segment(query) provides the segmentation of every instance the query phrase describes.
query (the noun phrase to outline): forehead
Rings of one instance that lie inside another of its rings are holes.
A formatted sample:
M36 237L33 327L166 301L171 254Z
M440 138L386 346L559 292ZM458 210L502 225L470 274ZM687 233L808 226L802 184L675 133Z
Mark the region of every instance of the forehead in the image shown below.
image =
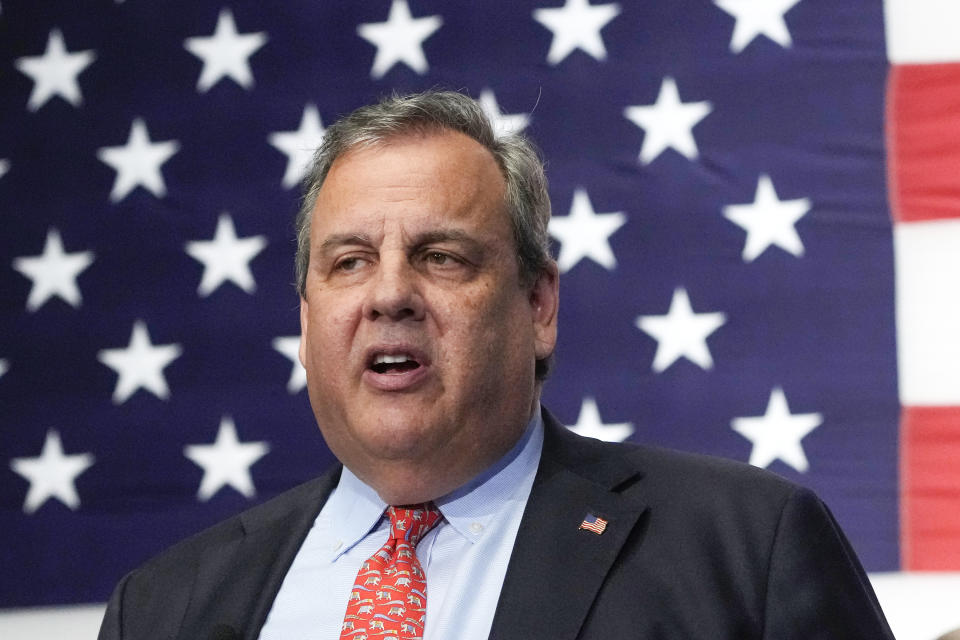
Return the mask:
M470 221L479 225L509 226L504 204L505 184L498 165L490 151L468 136L459 132L444 130L422 134L413 134L389 139L381 143L352 149L339 156L333 163L319 192L314 211L314 226L324 227L373 220L387 221L401 216L408 221L422 218Z

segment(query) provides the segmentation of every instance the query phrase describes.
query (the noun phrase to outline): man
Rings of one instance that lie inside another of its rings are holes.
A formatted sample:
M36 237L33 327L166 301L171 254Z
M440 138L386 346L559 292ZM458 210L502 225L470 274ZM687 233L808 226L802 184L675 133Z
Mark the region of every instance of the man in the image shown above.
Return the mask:
M301 360L307 370L309 397L324 439L344 466L181 543L122 580L109 604L100 638L555 638L692 638L731 639L892 638L863 570L827 508L811 493L763 471L727 461L581 438L562 428L538 403L557 335L558 271L548 252L549 201L541 163L527 141L512 135L496 138L476 102L458 93L428 92L361 108L329 128L313 168L298 225L297 281L301 300Z

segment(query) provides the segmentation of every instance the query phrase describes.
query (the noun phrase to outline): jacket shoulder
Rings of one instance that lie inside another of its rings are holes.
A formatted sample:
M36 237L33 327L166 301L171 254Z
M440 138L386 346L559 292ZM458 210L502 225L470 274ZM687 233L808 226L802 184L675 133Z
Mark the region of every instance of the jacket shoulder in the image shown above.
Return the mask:
M125 637L175 637L193 609L216 611L218 619L236 621L247 615L260 590L245 589L244 575L248 572L259 585L266 585L272 578L282 579L282 572L277 573L278 566L283 570L319 511L339 477L339 466L329 472L210 527L172 546L128 574L120 581L109 602L100 634L101 640ZM234 612L231 607L244 610Z
M182 574L181 579L185 580L196 568L202 559L206 558L211 550L224 550L248 533L290 517L303 518L307 509L315 508L312 518L316 516L340 473L338 468L286 491L260 504L238 513L178 542L152 558L128 575L125 581L150 581L155 577Z
M695 498L761 501L782 505L785 500L797 493L811 493L805 489L774 473L737 461L719 457L670 449L652 445L632 443L610 443L577 435L558 423L552 416L548 416L544 455L576 473L624 491L634 484L642 486L645 494L652 498L662 494L676 500L700 502Z
M718 639L827 637L852 639L892 638L861 566L833 515L814 492L768 471L728 459L631 443L613 444L577 436L548 418L543 457L550 460L550 474L571 472L592 483L602 485L639 515L619 552L593 608L584 637L709 637Z
M741 462L716 456L680 451L645 445L626 445L632 449L630 456L644 470L647 481L654 485L667 484L675 490L701 490L710 494L725 493L740 495L746 492L756 497L764 496L773 499L784 499L802 488L789 480L769 471Z

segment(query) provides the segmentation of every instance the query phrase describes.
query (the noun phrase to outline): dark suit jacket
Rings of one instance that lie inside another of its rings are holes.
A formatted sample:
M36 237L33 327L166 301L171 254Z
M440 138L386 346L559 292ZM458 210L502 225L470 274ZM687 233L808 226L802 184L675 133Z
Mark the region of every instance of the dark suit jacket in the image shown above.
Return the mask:
M889 639L893 637L857 558L828 509L813 493L761 470L729 461L640 446L609 444L573 435L547 414L544 448L536 479L522 519L491 630L490 639L603 638L746 640ZM99 640L257 638L295 553L339 477L339 468L183 541L124 578L110 599ZM589 512L609 522L602 535L577 528ZM317 597L323 597L323 585L317 585Z

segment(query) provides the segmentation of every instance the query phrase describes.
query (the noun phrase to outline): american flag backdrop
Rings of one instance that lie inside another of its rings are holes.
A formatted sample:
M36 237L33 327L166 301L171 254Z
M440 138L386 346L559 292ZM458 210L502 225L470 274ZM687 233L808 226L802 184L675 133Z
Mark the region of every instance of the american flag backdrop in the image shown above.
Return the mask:
M588 436L659 444L751 462L816 490L836 513L868 571L960 570L960 38L960 10L938 0L683 0L604 3L597 0L431 0L311 1L1 0L0 25L0 608L104 601L120 576L178 539L322 472L333 461L313 420L296 356L299 326L293 279L293 221L305 164L329 122L385 94L437 87L459 89L477 97L502 129L522 130L536 140L546 158L555 218L550 228L561 270L560 345L543 400L560 419Z

